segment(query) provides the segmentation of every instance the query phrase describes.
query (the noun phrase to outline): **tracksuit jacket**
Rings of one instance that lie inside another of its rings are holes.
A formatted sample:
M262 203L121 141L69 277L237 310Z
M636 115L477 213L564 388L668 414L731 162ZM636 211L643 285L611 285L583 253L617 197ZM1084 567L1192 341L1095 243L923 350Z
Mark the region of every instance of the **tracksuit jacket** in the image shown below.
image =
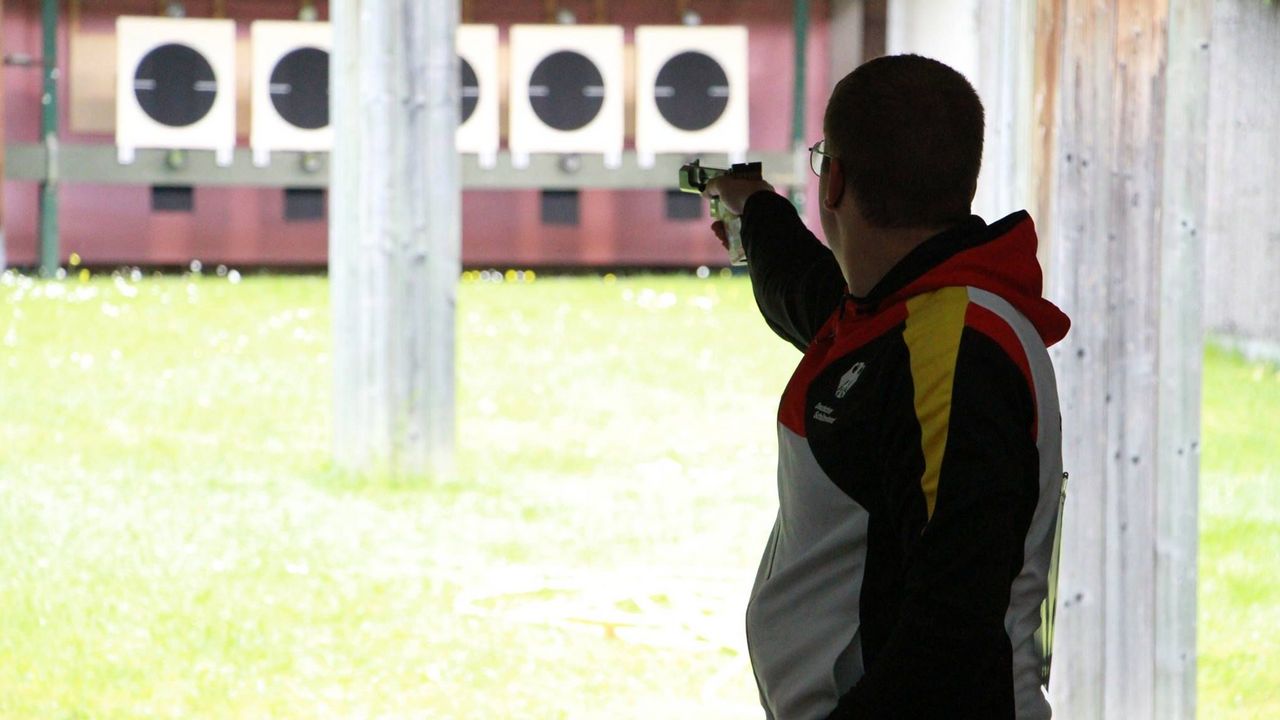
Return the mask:
M1041 719L1051 715L1043 692L1048 660L1042 625L1062 486L1061 425L1054 372L1045 349L1066 335L1070 320L1043 296L1032 218L1022 211L989 225L976 215L916 247L864 297L851 296L833 255L807 230L786 198L763 191L749 197L742 218L742 235L757 304L770 328L805 353L782 396L778 416L778 511L745 615L749 653L768 718Z

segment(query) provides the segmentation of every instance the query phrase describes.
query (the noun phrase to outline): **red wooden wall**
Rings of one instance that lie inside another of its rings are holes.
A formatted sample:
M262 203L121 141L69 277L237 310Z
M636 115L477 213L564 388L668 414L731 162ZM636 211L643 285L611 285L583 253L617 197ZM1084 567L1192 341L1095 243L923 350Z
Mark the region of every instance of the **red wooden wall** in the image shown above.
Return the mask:
M323 266L327 253L327 227L324 221L285 222L281 189L196 187L192 213L151 212L148 187L64 185L61 191L61 249L64 259L74 250L90 265L173 265L193 260L246 266ZM667 221L663 192L584 190L578 226L543 226L538 191L466 191L463 200L463 256L466 266L680 266L724 264L723 252L707 232L707 220ZM700 0L684 3L699 12L705 24L741 24L749 26L751 143L754 150L784 150L789 146L793 47L791 3L772 0ZM37 68L5 67L5 142L37 142L39 135L40 73ZM4 182L9 264L34 265L37 260L37 187L31 183ZM808 139L821 134L821 116L829 86L826 61L825 3L815 3L808 50ZM40 56L40 0L6 0L2 40L4 52ZM468 21L502 25L504 39L507 24L545 21L545 3L538 0L516 2L468 1ZM636 24L675 24L677 2L612 1L605 4L607 21L625 26L629 43ZM225 0L226 16L237 20L239 32L246 35L252 19L294 17L298 3L264 0ZM112 0L82 4L82 27L110 27L118 14L153 14L158 4L152 0ZM211 16L213 1L187 0L189 16ZM59 60L65 78L69 46L65 20L59 34ZM112 136L63 133L64 142L112 142ZM592 22L595 3L569 3L583 22ZM63 128L67 128L69 93L65 82L60 89Z

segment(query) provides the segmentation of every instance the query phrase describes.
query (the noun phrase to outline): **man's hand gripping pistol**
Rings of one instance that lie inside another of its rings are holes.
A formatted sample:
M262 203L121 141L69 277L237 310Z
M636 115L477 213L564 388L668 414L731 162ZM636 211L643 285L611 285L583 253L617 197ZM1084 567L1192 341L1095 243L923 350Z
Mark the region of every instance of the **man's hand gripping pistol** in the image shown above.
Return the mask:
M709 181L714 178L725 175L747 179L762 179L762 163L758 162L735 164L726 169L703 167L698 159L681 167L679 173L679 185L681 191L698 194L703 194ZM745 265L747 262L741 239L741 218L728 210L717 196L709 196L710 214L714 219L723 223L729 258L732 265Z

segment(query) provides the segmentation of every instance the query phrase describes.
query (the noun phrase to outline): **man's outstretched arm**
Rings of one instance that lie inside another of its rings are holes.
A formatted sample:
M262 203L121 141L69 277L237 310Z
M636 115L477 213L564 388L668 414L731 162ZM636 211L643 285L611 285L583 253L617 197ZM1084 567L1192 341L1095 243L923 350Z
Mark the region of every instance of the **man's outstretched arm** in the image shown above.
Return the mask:
M746 202L742 219L742 239L757 304L769 326L780 336L804 351L841 301L846 289L846 283L833 254L805 226L795 209L786 198L771 192L756 192Z
M842 299L847 286L834 256L805 226L790 202L773 192L772 186L761 180L723 176L708 182L706 194L719 197L727 210L742 217L742 238L755 298L767 324L781 337L804 351Z

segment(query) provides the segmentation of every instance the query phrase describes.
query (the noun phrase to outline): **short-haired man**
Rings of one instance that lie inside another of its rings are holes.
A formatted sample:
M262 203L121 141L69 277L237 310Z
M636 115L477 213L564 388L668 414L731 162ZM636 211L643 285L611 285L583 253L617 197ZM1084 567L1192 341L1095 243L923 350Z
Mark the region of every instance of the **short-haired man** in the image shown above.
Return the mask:
M748 647L766 715L781 720L831 718L1048 718L1051 712L1042 690L1049 658L1041 634L1061 488L1061 431L1055 380L1046 349L1067 334L1069 319L1043 297L1033 220L1023 211L989 225L969 212L981 161L984 110L966 78L938 61L907 54L870 60L840 81L829 100L824 120L825 138L811 150L828 250L807 230L790 204L763 181L723 177L706 188L742 219L742 236L757 304L770 328L805 352L779 405L778 517L767 544L747 612Z

